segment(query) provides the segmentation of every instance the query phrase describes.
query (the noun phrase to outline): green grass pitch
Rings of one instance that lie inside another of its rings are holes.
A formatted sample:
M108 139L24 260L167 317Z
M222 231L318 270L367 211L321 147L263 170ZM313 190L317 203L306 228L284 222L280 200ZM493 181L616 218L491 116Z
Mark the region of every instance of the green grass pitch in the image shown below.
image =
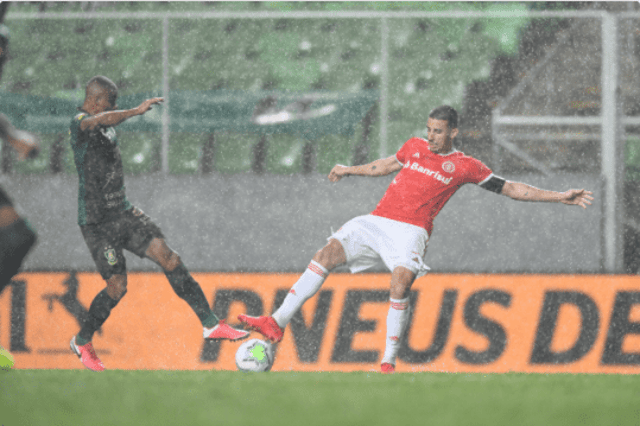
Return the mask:
M519 425L569 426L574 425L640 425L640 375L572 375L407 373L384 376L377 373L305 373L287 372L245 373L230 371L107 371L98 374L83 370L0 370L0 426L43 425L220 425L323 425Z

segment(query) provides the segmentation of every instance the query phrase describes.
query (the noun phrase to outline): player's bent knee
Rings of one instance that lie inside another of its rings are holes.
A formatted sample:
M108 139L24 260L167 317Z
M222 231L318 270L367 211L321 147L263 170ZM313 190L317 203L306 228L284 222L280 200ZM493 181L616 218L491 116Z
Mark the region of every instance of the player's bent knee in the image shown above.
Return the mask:
M336 267L342 264L346 263L346 256L343 248L341 243L337 240L332 238L322 249L317 252L313 259L324 267L328 270L331 270Z
M393 273L397 275L399 281L400 281L409 285L414 281L416 274L415 272L407 268L403 267L398 267L394 269Z
M170 251L162 260L161 265L165 271L169 271L169 272L173 271L180 265L182 261L180 257L176 252Z
M107 293L113 300L118 301L123 298L127 291L127 281L126 276L119 275L115 275L107 280Z
M108 287L107 289L107 293L114 301L118 301L122 299L125 295L127 293L127 289L125 285L125 287L119 287L113 286L115 287Z
M157 239L152 240L147 250L147 257L149 258L158 264L166 271L173 271L181 262L180 256L169 247L163 239L155 238Z
M391 288L391 298L402 299L408 297L411 287L415 279L416 275L413 271L404 267L397 267L392 271Z

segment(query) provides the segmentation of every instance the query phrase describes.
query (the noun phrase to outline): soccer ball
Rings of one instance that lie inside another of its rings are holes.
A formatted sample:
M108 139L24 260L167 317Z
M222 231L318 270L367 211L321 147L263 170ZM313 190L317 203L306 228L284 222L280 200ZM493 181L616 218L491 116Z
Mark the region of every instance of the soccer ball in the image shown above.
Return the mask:
M236 353L235 358L236 365L239 370L247 372L262 372L269 371L273 364L274 358L272 345L265 341L255 338L241 344Z

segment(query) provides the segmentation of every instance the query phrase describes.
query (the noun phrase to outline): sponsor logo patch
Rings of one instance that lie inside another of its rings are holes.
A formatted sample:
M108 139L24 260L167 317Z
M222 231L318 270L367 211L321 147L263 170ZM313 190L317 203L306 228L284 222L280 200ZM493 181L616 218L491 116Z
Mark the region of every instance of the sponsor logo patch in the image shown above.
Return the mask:
M104 252L104 255L109 265L113 266L118 263L117 262L117 258L116 254L115 249L111 248L107 248Z
M446 178L438 172L429 169L421 166L416 162L412 163L407 162L404 167L414 171L417 171L435 179L447 185L452 181L452 177Z
M442 164L442 169L447 173L453 173L455 170L455 166L451 161L447 161Z
M116 134L115 130L113 127L105 128L101 128L103 127L99 128L99 132L107 139L111 142L115 141Z

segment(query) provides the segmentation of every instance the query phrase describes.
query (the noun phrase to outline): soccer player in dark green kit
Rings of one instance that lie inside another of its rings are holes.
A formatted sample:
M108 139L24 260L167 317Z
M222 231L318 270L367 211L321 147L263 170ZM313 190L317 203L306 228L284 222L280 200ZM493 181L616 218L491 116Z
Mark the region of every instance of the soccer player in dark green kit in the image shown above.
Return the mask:
M89 370L104 371L104 366L95 353L91 342L93 334L100 328L127 290L126 266L123 248L141 257L151 259L162 268L176 294L188 303L200 320L204 329L203 338L238 340L248 336L249 332L234 329L218 319L212 311L199 284L193 279L176 252L168 247L158 226L144 213L130 203L125 194L124 177L121 157L114 127L131 117L143 114L152 109L152 105L161 103L163 98L152 98L144 101L138 107L127 110L116 110L117 86L105 76L95 76L87 83L85 100L79 114L74 117L70 126L71 143L79 179L78 220L82 234L101 275L106 282L106 288L95 297L90 306L88 318L77 335L71 339L70 346Z

